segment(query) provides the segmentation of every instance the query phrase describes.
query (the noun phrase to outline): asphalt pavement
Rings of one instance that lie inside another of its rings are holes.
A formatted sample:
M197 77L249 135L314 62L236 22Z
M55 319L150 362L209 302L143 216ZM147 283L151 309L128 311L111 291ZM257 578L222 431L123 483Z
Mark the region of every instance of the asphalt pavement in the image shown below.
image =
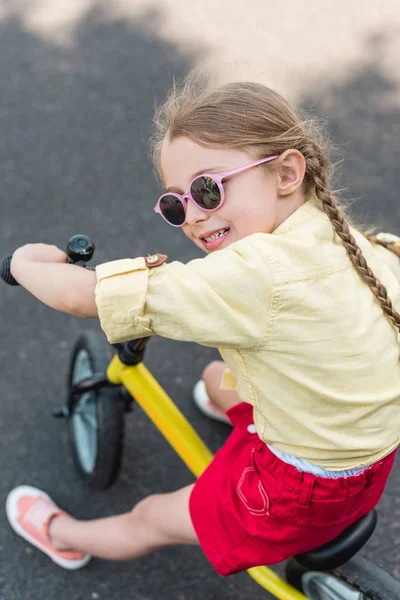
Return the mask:
M28 32L14 16L0 22L0 257L27 242L55 243L63 248L72 234L86 233L96 242L95 263L123 257L163 252L172 260L188 260L200 256L197 249L152 212L159 191L152 170L147 143L154 103L164 96L174 76L182 76L192 68L198 56L152 34L147 29L120 21L104 22L91 13L80 23L74 45L63 48ZM93 560L85 570L71 573L59 569L43 555L29 547L11 531L1 507L9 490L20 483L41 486L63 507L79 518L95 518L122 512L149 493L169 491L190 483L193 477L138 408L126 418L126 445L120 478L110 490L97 493L86 488L75 471L67 441L65 423L52 419L51 410L65 399L65 385L70 351L81 330L99 327L96 321L83 321L46 309L20 288L0 288L0 361L1 369L0 454L3 462L0 484L0 600L115 600L119 599L144 600L265 600L270 597L244 573L224 580L216 575L198 548L172 548L128 564ZM341 85L304 90L302 107L332 120L327 130L345 158L338 169L337 185L348 188L344 196L352 200L351 212L358 220L394 232L400 232L399 192L400 186L399 156L400 110L396 104L384 102L394 85L372 60ZM230 432L228 427L207 421L191 403L191 390L204 366L218 355L211 349L154 338L147 348L146 364L215 452ZM361 552L400 579L400 493L398 462L379 507L379 529Z

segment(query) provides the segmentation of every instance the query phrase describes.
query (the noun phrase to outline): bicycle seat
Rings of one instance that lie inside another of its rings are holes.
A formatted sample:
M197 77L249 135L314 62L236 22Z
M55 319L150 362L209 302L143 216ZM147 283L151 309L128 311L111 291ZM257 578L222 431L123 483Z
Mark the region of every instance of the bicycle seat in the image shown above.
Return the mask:
M315 570L319 571L332 570L342 565L361 549L373 533L377 522L377 512L373 510L364 516L343 531L340 535L329 542L311 551L300 554L293 557L300 565L310 570Z

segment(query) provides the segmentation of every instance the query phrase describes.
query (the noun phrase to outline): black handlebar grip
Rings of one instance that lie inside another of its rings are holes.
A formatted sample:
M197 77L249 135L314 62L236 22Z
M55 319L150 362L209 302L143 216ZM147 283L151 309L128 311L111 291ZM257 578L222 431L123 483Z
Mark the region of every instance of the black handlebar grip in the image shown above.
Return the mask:
M8 255L0 264L0 277L8 284L13 286L17 286L19 285L12 275L10 269L12 255Z
M69 240L66 251L71 263L77 263L82 261L85 263L91 260L95 250L95 246L92 240L88 237L81 234L79 234L74 236Z

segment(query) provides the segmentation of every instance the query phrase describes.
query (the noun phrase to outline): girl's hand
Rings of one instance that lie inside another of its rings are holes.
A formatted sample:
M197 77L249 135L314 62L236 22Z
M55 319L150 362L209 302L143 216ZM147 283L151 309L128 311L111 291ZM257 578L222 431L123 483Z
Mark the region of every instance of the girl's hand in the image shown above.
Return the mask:
M17 249L14 253L11 262L11 273L18 283L45 304L59 311L85 318L85 317L97 317L97 307L95 301L96 273L68 263L68 255L54 245L40 244L28 244Z
M27 244L17 249L13 254L11 265L11 274L13 274L13 267L19 262L33 262L56 263L68 263L68 258L67 254L55 246L41 243L36 244Z

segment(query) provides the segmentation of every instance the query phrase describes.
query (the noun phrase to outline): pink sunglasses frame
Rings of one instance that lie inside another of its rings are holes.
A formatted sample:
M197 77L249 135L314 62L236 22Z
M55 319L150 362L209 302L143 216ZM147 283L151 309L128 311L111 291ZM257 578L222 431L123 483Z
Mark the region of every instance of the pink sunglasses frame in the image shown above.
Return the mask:
M196 176L190 183L188 192L182 195L172 192L165 193L160 196L153 210L162 217L170 226L180 228L186 223L186 219L182 224L176 225L169 222L162 213L160 207L161 199L167 196L173 196L179 200L183 205L186 217L188 198L200 209L206 212L213 212L220 209L223 205L225 200L225 194L222 182L226 178L267 162L279 157L281 155L277 154L248 164L223 173L217 174L204 173ZM213 179L217 183L221 196L221 200L217 207L210 209L206 209L200 206L193 198L190 192L190 190L194 181L202 177L208 177Z

